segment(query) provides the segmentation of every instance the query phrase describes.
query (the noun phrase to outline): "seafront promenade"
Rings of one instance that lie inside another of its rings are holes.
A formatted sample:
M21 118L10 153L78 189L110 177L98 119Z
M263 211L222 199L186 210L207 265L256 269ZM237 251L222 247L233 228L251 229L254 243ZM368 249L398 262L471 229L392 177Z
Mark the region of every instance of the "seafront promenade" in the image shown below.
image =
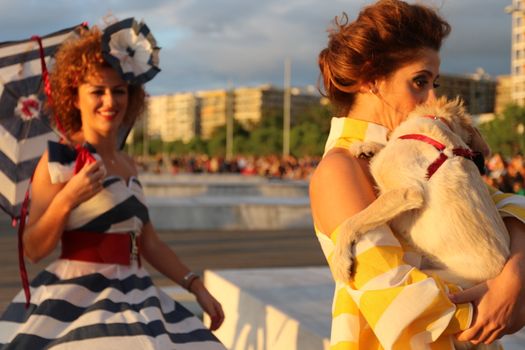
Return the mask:
M198 273L202 273L206 269L238 269L272 267L322 266L326 264L313 231L306 229L290 229L286 230L263 230L247 231L243 230L223 231L210 230L176 231L159 231L160 237L172 247L183 261ZM0 276L0 313L19 290L21 286L18 270L17 242L16 234L4 215L0 220L0 265L2 269ZM57 250L55 253L37 264L26 263L30 279L59 254ZM173 286L172 282L148 267L157 285L162 287Z

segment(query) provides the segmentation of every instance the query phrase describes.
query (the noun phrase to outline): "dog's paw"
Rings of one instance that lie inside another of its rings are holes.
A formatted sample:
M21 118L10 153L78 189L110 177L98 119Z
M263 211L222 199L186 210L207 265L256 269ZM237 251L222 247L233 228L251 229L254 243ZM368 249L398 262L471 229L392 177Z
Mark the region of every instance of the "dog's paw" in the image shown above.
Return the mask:
M351 277L353 262L352 249L352 245L349 246L341 244L337 244L335 248L331 261L331 265L332 271L333 276L336 281L348 282Z
M355 142L350 145L349 150L352 155L357 158L368 159L372 158L376 154L385 146L375 142Z
M407 208L408 209L416 209L421 208L424 204L424 195L422 190L416 187L412 187L404 189L403 188L403 192L402 197Z

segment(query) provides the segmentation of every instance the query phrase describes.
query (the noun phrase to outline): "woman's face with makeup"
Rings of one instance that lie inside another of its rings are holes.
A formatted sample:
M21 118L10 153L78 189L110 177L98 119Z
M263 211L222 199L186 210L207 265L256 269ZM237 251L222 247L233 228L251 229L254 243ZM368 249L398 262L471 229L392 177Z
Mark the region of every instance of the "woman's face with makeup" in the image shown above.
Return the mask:
M439 76L439 71L440 61L438 52L431 49L422 49L417 52L417 56L413 61L393 72L389 77L376 81L377 95L385 105L382 110L387 114L387 119L390 125L385 125L392 130L405 120L410 112L418 105L432 100L436 98L434 90L437 86L437 80Z

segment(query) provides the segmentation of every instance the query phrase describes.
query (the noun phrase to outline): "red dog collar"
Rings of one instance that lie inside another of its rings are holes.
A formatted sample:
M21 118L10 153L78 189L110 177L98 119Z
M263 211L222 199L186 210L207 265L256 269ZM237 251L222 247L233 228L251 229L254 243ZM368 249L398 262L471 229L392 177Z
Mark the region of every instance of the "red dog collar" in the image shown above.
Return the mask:
M432 163L431 163L427 169L427 180L431 178L432 176L439 168L449 157L442 152L446 149L446 146L439 142L425 135L419 134L406 134L398 138L401 139L407 139L418 140L427 143L431 145L438 150L440 154L438 158ZM474 152L467 148L452 148L452 154L456 156L460 156L474 161Z

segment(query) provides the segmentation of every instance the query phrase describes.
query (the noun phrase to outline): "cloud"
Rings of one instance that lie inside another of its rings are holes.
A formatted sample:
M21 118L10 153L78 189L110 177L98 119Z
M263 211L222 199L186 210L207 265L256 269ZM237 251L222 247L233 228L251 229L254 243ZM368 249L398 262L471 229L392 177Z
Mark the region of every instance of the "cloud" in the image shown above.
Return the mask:
M177 77L171 80L175 90L193 90L202 79L207 79L208 88L223 87L230 81L235 85L252 85L270 82L277 85L282 85L284 60L289 57L292 62L292 78L295 85L315 84L318 75L316 62L318 53L326 42L326 30L332 18L344 10L356 12L360 5L356 2L351 6L335 1L329 1L322 7L317 0L299 0L289 1L271 0L260 2L242 2L230 0L221 2L221 6L211 9L202 1L187 1L180 3L174 11L173 22L185 33L174 46L168 44L169 48L161 55L173 57L173 65L167 68L165 76ZM162 85L161 90L168 84L168 78L161 79L156 84Z
M254 85L264 83L282 85L284 60L289 57L292 62L292 81L294 85L315 84L318 76L317 55L327 42L327 30L332 19L343 11L347 12L351 18L355 18L360 8L370 2L361 0L286 0L220 0L108 0L104 2L92 0L76 1L65 0L29 1L1 0L0 29L1 41L27 38L33 34L43 34L86 21L96 25L109 11L119 18L134 16L139 19L144 19L156 37L161 50L161 72L147 87L151 94L156 94L226 87L229 82L236 86ZM510 16L504 13L503 9L506 3L492 0L432 0L431 4L435 5L454 28L442 51L442 73L469 73L481 66L493 75L508 73L510 63Z
M482 67L488 72L493 75L509 74L510 68L511 28L511 16L504 12L505 2L489 0L465 1L454 1L450 0L443 3L442 13L452 26L452 33L445 43L442 52L442 71L456 73L473 72L478 67Z

